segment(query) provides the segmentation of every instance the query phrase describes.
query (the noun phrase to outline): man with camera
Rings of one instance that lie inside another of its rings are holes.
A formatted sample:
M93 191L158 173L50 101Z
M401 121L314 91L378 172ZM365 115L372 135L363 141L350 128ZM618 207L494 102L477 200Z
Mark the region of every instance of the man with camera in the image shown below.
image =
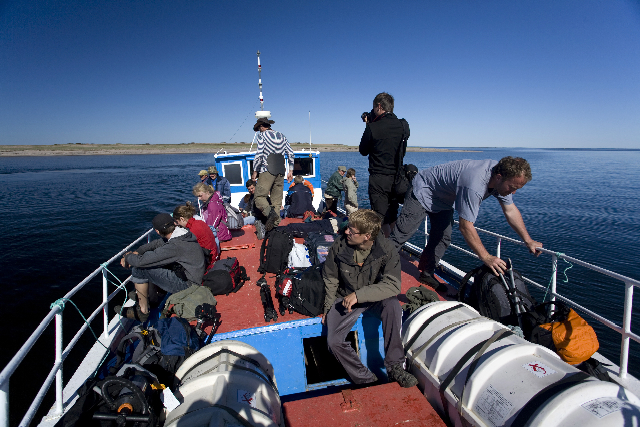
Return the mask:
M359 147L360 155L369 156L369 195L371 207L383 220L382 232L388 237L391 230L391 225L396 221L399 203L403 200L404 193L398 194L395 184L397 171L401 169L403 160L406 141L409 136L409 126L405 119L400 119L393 113L394 105L394 99L390 94L383 92L374 97L372 111L361 116L366 125Z

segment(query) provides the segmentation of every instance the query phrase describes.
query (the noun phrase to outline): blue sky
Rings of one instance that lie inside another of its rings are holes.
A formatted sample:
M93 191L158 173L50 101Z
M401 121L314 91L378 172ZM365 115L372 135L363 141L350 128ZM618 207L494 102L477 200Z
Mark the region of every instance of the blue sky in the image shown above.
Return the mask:
M371 108L374 95L385 90L396 98L395 114L408 120L411 127L410 145L438 147L597 147L640 148L640 2L619 0L451 1L382 2L216 1L130 1L0 0L0 144L250 142L255 111L259 109L256 50L262 52L265 109L272 111L273 128L282 131L291 142L309 142L309 110L313 143L358 144L364 128L359 114Z

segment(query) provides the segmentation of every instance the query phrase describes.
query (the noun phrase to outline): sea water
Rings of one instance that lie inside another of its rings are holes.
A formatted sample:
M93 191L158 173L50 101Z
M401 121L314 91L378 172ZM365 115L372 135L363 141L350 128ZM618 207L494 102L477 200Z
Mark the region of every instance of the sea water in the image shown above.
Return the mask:
M3 345L0 366L4 367L48 312L50 305L111 257L150 228L150 220L159 212L172 212L176 206L194 198L190 189L199 181L198 171L214 164L213 154L27 157L0 157L0 222L1 228L0 293L4 323L0 333ZM405 160L421 169L459 159L498 159L507 155L524 157L530 162L534 179L514 195L514 202L521 212L530 235L548 248L636 279L640 279L638 242L640 238L640 150L601 150L474 148L467 152L407 153ZM621 326L624 300L624 284L581 267L559 261L558 291ZM48 371L53 364L53 330L50 326L39 350L29 358L19 372L22 382L11 381L11 409L14 415L25 410ZM354 168L359 184L358 196L360 207L368 207L368 160L355 152L328 152L321 155L321 175L325 181L341 165ZM531 279L546 286L551 278L551 259L550 255L530 256L524 247L503 243L502 256L511 258L516 269ZM518 239L506 222L497 201L491 198L482 203L476 226ZM619 362L620 335L585 315L597 331L601 346L600 352L615 362ZM101 277L72 300L86 317L101 297ZM466 271L478 265L479 261L450 248L443 259ZM629 372L640 377L640 347L632 343ZM81 324L83 319L70 302L64 310L65 320ZM640 304L635 304L632 330L639 333ZM424 225L411 241L420 247L425 244ZM459 232L454 230L453 244L468 249ZM482 237L489 252L495 252L496 239ZM114 263L110 269L120 278L126 277L127 272ZM65 363L65 378L71 378L75 361ZM75 330L65 330L65 343L69 342ZM92 324L101 334L101 320ZM80 350L68 360L77 361L81 354ZM86 333L85 343L89 345L93 337ZM544 292L533 292L540 302ZM30 394L21 399L26 389Z

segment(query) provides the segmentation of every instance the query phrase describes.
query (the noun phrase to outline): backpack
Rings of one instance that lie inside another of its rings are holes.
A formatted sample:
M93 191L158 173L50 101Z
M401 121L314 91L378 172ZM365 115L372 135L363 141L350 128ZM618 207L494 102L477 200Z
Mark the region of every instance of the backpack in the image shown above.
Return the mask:
M330 249L337 237L337 234L318 232L309 233L305 239L304 245L309 249L309 256L310 260L313 265L324 263Z
M236 293L250 277L247 276L246 269L242 266L240 266L238 260L234 257L217 260L209 271L203 277L203 286L209 288L213 295L219 295L232 293Z
M538 305L531 311L523 315L523 331L527 340L554 350L564 361L572 365L576 365L589 360L599 347L598 339L594 330L578 313L561 301L552 301Z
M122 365L130 352L130 346L136 346L131 356L131 363L140 365L147 369L158 377L159 382L171 387L174 383L175 373L186 358L197 351L200 347L200 340L187 321L178 317L158 319L157 326L144 328L140 325L135 326L120 342L116 350L116 358L115 365L108 369L110 374L115 374Z
M529 293L520 273L514 270L515 293L510 287L506 287L500 277L494 275L487 266L483 265L471 271L463 278L459 289L458 300L475 308L481 315L500 322L505 325L518 326L519 324L516 312L516 295L522 306L521 312L530 311L536 302ZM468 284L470 276L474 277L473 285ZM505 276L505 280L509 285L510 279Z
M157 376L141 366L128 364L123 366L116 375L109 375L102 379L92 376L77 390L78 397L71 407L66 410L61 420L54 425L61 427L104 427L117 425L116 417L121 418L123 425L137 426L155 426L159 424L163 408L162 397L162 389L153 386L159 382ZM112 419L103 419L94 418L94 414L111 415ZM146 418L146 423L132 421L134 417ZM125 407L129 411L122 411Z
M279 277L276 286L276 291L280 304L279 311L283 316L287 308L290 314L295 311L306 316L315 317L324 312L325 286L322 274L323 265L315 265L308 268L287 269L282 276Z
M285 227L277 227L268 232L263 241L260 251L260 265L257 271L262 274L267 273L272 273L279 274L287 268L288 257L293 247L294 239L292 235L287 231Z
M241 229L244 225L244 218L239 210L228 203L224 201L224 207L226 211L227 215L227 220L224 222L229 230L237 230Z
M162 313L164 317L170 317L174 314L179 317L187 319L189 321L197 319L196 310L197 307L205 303L214 306L218 304L209 287L194 285L182 291L173 294L169 296L165 304L165 308Z

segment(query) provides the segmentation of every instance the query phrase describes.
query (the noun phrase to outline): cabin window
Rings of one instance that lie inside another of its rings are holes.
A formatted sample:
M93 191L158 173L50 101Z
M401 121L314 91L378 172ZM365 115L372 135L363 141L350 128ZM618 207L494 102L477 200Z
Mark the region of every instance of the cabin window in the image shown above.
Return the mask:
M229 181L231 185L243 185L244 183L242 171L242 163L223 163L222 166L223 171L223 176Z
M328 350L326 335L317 337L303 338L304 354L307 384L315 384L344 379L349 379L348 375L340 363ZM350 331L345 340L349 342L356 352L359 353L357 346L357 335L355 331Z
M304 158L295 158L294 165L294 170L293 175L315 176L314 169L314 159L310 157L306 157Z

